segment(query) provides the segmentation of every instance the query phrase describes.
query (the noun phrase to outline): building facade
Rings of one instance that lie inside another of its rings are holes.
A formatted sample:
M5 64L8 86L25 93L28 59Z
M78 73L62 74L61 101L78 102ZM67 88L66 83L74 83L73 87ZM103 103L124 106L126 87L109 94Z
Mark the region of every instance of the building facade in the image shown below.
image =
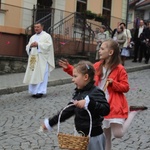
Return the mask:
M134 28L138 27L139 23L139 20L142 19L146 22L145 23L149 21L150 21L150 0L130 0L129 3L129 7L128 22L129 28L133 28L134 26Z
M77 12L81 13L84 11L89 10L94 13L103 15L107 18L108 24L111 29L114 29L117 25L118 22L126 21L127 9L127 1L125 0L69 0L28 0L0 0L0 56L5 56L26 57L25 46L28 41L28 36L33 32L31 32L33 25L34 22L40 20L44 20L43 18L49 19L47 30L52 26L56 24L68 16L75 12ZM96 24L99 26L101 24L98 22L93 22ZM58 33L63 35L66 31L63 31L60 33ZM52 13L52 15L48 14ZM91 30L95 30L94 28Z

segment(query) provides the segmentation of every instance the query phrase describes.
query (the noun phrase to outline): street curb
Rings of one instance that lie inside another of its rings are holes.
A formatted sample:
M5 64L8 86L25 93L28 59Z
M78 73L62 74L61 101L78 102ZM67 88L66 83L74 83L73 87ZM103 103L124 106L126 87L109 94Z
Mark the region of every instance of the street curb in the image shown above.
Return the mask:
M18 92L16 93L28 90L28 85L18 85L20 86L8 87L9 88L0 89L0 95L15 93ZM72 78L71 76L69 77L64 78L60 79L52 80L48 81L48 87L52 86L61 85L65 84L70 83L72 82ZM130 67L126 68L126 70L128 73L133 72L139 71L147 69L150 69L150 64L146 65L138 66L134 67Z
M129 67L125 70L129 73L130 72L142 71L140 70L150 69L150 64L146 65L143 65L135 67Z
M19 86L10 87L2 89L0 89L0 95L10 94L13 93L18 93L23 91L27 91L28 89L28 85L17 85ZM60 79L56 80L52 80L48 81L48 87L52 86L61 85L73 82L71 80L72 78L71 77L69 78Z

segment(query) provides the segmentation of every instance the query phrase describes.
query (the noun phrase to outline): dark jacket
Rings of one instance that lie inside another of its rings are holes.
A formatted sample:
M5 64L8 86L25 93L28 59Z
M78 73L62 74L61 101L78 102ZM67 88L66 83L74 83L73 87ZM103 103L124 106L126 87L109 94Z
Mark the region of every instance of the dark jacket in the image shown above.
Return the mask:
M139 41L143 41L143 33L144 33L146 28L144 27L143 31L140 36L141 37L138 37L139 29L140 28L135 29L134 38L133 37L134 42L139 42L138 38L139 39L141 40Z
M111 38L113 38L116 32L117 32L117 28L115 28L112 32Z
M144 33L144 40L149 39L150 42L150 28L148 27L144 30L143 35Z
M88 107L92 117L92 129L91 136L96 136L102 134L103 132L101 125L102 125L103 117L104 116L108 115L110 111L110 108L105 96L104 92L98 88L99 87L94 86L94 82L91 82L85 86L82 90L76 89L75 88L75 92L73 95L73 100L81 100L85 98L88 94L90 101ZM73 106L71 106L63 111L60 121L64 121L74 115L75 115L75 120L74 118L75 124L75 126L77 131L81 131L86 135L88 135L89 131L89 125L90 121L89 120L89 116L86 110ZM58 119L59 113L57 115L50 119L49 118L49 122L50 126L53 126L58 123ZM71 104L71 103L72 102L68 103Z

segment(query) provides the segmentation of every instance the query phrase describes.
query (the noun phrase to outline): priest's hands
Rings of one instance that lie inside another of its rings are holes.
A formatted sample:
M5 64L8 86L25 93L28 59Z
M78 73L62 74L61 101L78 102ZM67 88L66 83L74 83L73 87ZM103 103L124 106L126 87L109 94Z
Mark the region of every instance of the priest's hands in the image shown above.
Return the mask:
M32 48L33 47L38 47L38 43L36 42L32 42L34 43L31 43L30 47Z

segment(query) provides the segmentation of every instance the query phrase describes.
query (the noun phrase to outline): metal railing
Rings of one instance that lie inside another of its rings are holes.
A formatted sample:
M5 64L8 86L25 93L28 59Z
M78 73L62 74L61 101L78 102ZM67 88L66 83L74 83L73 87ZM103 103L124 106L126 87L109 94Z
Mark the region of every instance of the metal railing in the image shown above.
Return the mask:
M61 48L65 46L68 43L72 41L76 42L76 47L73 48L75 48L77 53L78 53L78 49L79 43L83 42L82 43L82 53L84 53L84 43L88 44L92 44L94 39L94 32L92 29L91 25L95 25L91 23L86 21L85 18L81 17L76 13L73 13L69 15L62 19L52 26L51 25L48 29L48 33L50 33L53 38L55 50L56 52L59 48L59 55L61 52Z
M38 20L34 20L37 22L41 22L44 23L47 28L45 30L52 36L54 45L55 53L57 55L68 53L68 51L64 51L63 49L68 48L70 43L70 45L73 45L70 51L76 51L75 54L81 53L80 54L86 55L85 50L87 53L90 49L90 46L84 46L87 45L93 44L95 35L96 28L100 28L99 27L101 23L94 20L87 20L83 14L79 13L72 13L56 9L51 8L49 11L51 13L47 13L47 15L39 14L41 15L36 14L35 13L34 18L39 18L35 16L44 16ZM109 32L110 36L112 32L112 31L110 27L107 23L108 22L103 22ZM31 31L33 24L26 29L26 31L27 35L31 35ZM36 13L39 13L37 12L39 11L35 10ZM46 24L47 22L47 26Z

